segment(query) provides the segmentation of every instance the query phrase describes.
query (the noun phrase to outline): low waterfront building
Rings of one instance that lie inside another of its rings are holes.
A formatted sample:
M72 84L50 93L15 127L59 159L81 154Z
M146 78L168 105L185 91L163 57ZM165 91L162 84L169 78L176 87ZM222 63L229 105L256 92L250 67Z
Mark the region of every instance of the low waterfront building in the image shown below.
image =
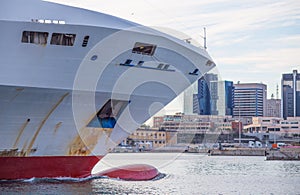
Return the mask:
M280 125L281 131L286 136L299 137L300 139L300 117L287 117L287 119L284 119L280 121Z
M167 115L158 117L154 117L154 127L157 128L165 130L185 131L202 132L206 132L215 130L224 131L228 130L230 131L232 127L231 122L235 120L230 116L225 116L203 115L186 115L182 113L178 113L174 115Z
M153 128L160 128L161 125L164 121L164 117L162 116L154 116L153 119Z
M247 132L252 133L269 132L274 131L279 132L280 130L280 122L281 118L273 117L252 117L252 123L253 124L245 125L243 129Z
M172 131L174 135L172 136L175 140L174 134L176 136L178 144L184 143L188 144L190 143L194 144L201 143L215 143L219 137L219 135L227 135L224 137L233 137L233 134L239 133L239 129L242 133L242 122L230 116L225 116L203 115L186 115L182 113L178 113L174 115L167 115L154 118L154 126L159 129L168 131Z
M177 144L177 131L167 130L165 130L166 134L166 146L172 146Z
M286 119L275 117L253 117L252 120L252 124L251 124L244 126L244 131L248 132L249 133L274 133L287 137L299 137L300 139L300 117L289 117Z
M151 150L157 148L166 146L167 142L167 138L171 137L169 135L167 136L167 132L162 130L146 128L139 128L127 138L127 144L129 145L141 147L145 150Z

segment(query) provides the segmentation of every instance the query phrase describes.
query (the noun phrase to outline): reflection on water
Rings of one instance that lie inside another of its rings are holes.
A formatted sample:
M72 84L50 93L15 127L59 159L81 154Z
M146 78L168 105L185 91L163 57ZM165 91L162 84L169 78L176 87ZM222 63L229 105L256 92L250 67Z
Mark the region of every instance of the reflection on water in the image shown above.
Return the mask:
M115 179L103 178L91 178L83 180L76 180L69 178L47 179L34 179L16 182L6 181L0 182L0 189L1 193L42 194L300 194L300 190L298 186L300 182L300 161L265 161L264 157L251 157L209 156L198 154L169 154L155 153L151 154L139 153L135 154L111 154L104 158L102 162L98 164L94 171L98 171L115 166L127 164L146 163L159 168L159 171L163 173L162 177L151 181L124 181Z

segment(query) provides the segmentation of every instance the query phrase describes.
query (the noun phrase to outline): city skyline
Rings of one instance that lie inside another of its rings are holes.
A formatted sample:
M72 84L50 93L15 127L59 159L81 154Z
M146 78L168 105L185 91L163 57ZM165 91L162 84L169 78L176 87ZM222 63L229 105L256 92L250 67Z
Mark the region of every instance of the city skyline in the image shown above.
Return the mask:
M153 26L167 28L182 32L195 39L203 46L203 28L206 27L207 31L207 39L208 51L217 65L217 69L223 80L230 80L236 83L239 81L243 83L263 83L268 85L268 98L272 94L276 95L276 84L280 85L281 74L290 72L294 69L300 69L300 45L298 44L300 41L300 1L267 0L262 2L255 2L248 0L242 2L226 0L197 1L189 0L182 2L152 0L152 1L130 0L126 1L114 0L109 1L97 0L79 1L81 0L49 0L51 1L98 11L119 17L148 26Z
M48 0L51 1L101 12L123 18L146 26L172 29L181 32L188 36L179 35L183 38L187 38L191 37L197 41L203 46L203 28L205 27L207 31L207 41L208 51L217 65L215 70L219 75L220 80L225 80L244 83L262 83L267 85L267 96L269 99L273 93L276 99L276 85L280 86L282 74L291 72L295 69L300 70L300 30L300 1L287 0L268 0L261 2L247 0L243 1L220 0L200 1L187 0L183 3L169 0L162 1L154 0L149 1L145 0L129 0L125 1L115 0L108 1L100 0L89 0L85 1L77 0ZM181 110L180 105L184 103L179 97L163 110L161 113L174 113ZM279 94L281 94L281 90L279 86Z

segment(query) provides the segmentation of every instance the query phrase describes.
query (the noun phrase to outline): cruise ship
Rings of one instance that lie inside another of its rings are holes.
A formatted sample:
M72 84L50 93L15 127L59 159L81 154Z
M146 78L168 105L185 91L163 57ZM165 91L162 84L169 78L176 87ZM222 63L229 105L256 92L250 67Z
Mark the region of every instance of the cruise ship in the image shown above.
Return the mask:
M118 144L152 116L207 72L213 68L215 64L205 49L198 47L159 31L119 18L105 14L79 8L38 0L1 0L0 5L0 152L0 180L9 180L29 178L44 178L67 177L80 178L89 176L94 165Z

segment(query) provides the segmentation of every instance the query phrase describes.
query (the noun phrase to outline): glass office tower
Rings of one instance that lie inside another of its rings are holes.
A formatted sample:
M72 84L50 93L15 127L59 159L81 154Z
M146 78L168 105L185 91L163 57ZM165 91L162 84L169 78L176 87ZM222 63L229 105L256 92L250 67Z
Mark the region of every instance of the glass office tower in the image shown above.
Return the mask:
M198 94L194 94L194 104L193 102L194 113L202 115L221 115L219 116L232 115L233 113L233 81L218 81L218 76L215 74L206 74L205 76L198 80Z
M282 108L282 116L285 120L288 117L293 117L300 116L300 74L298 74L297 70L293 70L293 73L285 74L282 75L281 86L282 100L281 104Z

